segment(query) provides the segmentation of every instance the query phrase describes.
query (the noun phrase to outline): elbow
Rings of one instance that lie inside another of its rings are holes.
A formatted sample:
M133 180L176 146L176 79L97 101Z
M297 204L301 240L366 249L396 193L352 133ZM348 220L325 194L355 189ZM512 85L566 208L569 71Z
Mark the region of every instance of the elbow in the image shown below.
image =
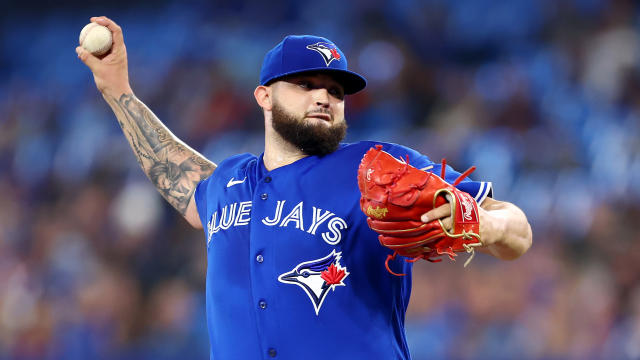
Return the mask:
M489 247L489 252L495 257L501 260L511 261L519 258L528 251L532 244L532 230L530 225L527 221L526 227L522 232L517 235L514 233L508 240Z
M514 228L517 240L512 248L512 256L509 260L513 260L517 259L523 255L531 248L533 235L532 228L525 214L521 209L517 209L519 214L518 218L512 223L517 226Z
M527 252L531 248L532 244L532 230L531 226L527 221L526 225L526 229L523 234L518 241L518 245L513 247L513 251L507 254L502 258L505 260L515 260L519 258Z

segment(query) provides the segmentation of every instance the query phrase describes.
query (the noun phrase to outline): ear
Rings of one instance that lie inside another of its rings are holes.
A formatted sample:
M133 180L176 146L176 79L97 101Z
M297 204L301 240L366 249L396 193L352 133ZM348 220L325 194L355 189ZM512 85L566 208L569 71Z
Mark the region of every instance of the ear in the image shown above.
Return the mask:
M270 111L272 107L272 97L271 95L272 91L271 87L259 85L254 91L254 96L259 106L265 110Z

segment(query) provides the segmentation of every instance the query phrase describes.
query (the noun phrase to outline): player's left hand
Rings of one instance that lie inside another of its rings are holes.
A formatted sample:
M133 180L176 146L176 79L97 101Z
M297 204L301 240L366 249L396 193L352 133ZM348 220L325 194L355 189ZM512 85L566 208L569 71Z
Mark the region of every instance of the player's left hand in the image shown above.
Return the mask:
M450 203L446 203L429 211L421 216L421 222L428 223L432 221L436 221L440 219L444 228L448 231L451 231L453 227L453 221L451 207Z
M498 227L495 226L495 220L491 213L480 206L477 207L480 220L480 241L484 247L492 245L499 236ZM441 220L443 227L450 232L453 230L453 221L451 207L451 203L446 203L429 211L421 216L421 222L428 223L434 221ZM489 203L492 199L488 199L485 200Z

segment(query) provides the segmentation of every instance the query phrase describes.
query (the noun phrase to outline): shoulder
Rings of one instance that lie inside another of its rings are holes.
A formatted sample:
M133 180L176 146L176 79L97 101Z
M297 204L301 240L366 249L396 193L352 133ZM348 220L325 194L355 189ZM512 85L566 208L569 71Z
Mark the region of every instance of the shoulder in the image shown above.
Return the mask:
M252 161L257 161L257 156L249 153L244 153L236 155L227 158L221 162L216 170L217 171L220 169L227 169L240 168L248 166Z
M379 145L382 146L382 150L394 154L418 154L423 155L417 151L411 148L398 144L380 141L363 140L365 141L361 141L353 143L343 143L337 151L354 152L367 152L370 148L374 148Z
M257 158L255 155L248 153L244 153L229 157L220 162L216 169L208 178L201 181L196 189L196 193L210 186L215 186L217 179L225 179L231 177L236 177L247 172L247 169L253 166L257 163Z
M341 143L338 151L358 151L363 150L365 151L376 146L381 145L385 151L389 149L397 147L401 147L401 145L380 141L362 140L364 141L360 141L352 143Z
M390 154L395 157L404 159L409 158L409 163L414 166L420 168L433 164L433 162L425 155L409 147L403 145L387 142L367 140L349 144L341 144L345 146L344 150L357 153L361 156L369 150L369 149L374 148L379 145L382 146L382 150ZM343 150L342 146L339 150Z
M222 161L211 175L207 178L201 181L197 186L194 195L195 204L200 220L204 223L209 211L208 205L221 194L221 190L226 188L229 180L240 180L248 174L248 169L254 167L257 162L257 157L249 153L244 153L229 157ZM206 223L201 224L205 227ZM193 226L194 223L190 220Z

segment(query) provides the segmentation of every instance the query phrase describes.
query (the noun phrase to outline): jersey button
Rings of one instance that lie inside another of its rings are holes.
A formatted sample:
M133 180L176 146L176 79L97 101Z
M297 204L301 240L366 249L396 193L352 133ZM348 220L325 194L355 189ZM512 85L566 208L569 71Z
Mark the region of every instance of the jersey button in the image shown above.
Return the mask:
M262 193L264 194L261 194L260 198L263 200L266 200L268 197L267 193Z
M266 178L265 176L264 182L266 183L270 183L272 180L273 179L269 176L267 176Z
M264 260L264 258L262 254L260 254L256 256L256 260L258 263L262 263Z
M277 353L277 352L274 348L270 348L268 351L268 355L273 358L276 357Z
M267 305L266 301L264 300L260 300L258 306L259 304L260 309L266 309Z

